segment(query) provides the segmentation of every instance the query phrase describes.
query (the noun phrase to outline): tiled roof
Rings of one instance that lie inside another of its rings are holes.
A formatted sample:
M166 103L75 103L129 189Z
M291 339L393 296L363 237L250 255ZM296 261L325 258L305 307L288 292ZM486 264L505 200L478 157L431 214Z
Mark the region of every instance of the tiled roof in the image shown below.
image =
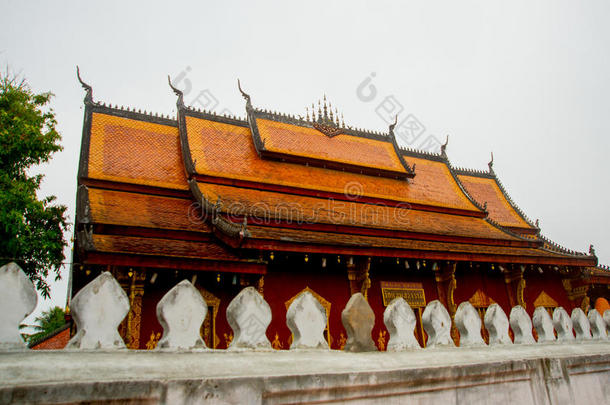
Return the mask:
M199 188L207 200L214 204L219 198L222 204L221 210L231 215L247 215L264 222L272 223L276 220L293 223L313 223L383 229L408 232L477 238L519 240L487 223L484 219L436 212L413 210L406 204L394 207L361 203L354 201L341 201L325 198L310 197L205 183L199 183Z
M87 177L92 179L105 180L142 185L184 190L188 189L180 151L179 136L177 127L121 117L113 115L93 112L92 116L89 148Z
M170 230L182 230L196 232L210 232L209 226L200 215L198 207L191 200L118 191L89 188L88 194L91 223Z
M191 241L170 239L127 236L115 235L101 235L95 234L92 236L93 246L92 251L108 253L134 254L146 256L156 256L200 259L230 261L241 261L242 259L232 253L222 246L213 242Z
M344 134L329 137L316 129L267 119L256 119L261 140L265 150L282 154L296 156L365 167L380 169L405 174L406 170L401 163L390 139L385 141Z
M186 129L189 147L196 171L199 175L212 176L320 191L342 194L348 192L367 197L386 199L414 204L419 204L481 212L462 191L454 179L446 163L421 157L409 157L409 163L417 165L415 178L408 181L364 175L284 162L261 159L258 155L252 141L249 128L186 115Z
M487 208L490 218L501 226L519 228L534 229L513 207L504 194L493 177L488 177L458 174L459 179L462 183L468 192L479 204L483 205L487 204Z

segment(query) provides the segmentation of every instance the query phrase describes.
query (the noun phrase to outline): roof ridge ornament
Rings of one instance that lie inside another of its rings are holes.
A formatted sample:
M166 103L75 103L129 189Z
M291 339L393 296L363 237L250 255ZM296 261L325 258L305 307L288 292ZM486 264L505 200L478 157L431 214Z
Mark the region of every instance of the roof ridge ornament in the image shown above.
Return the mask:
M170 75L168 75L168 83L171 89L172 89L176 96L178 96L177 105L179 107L184 107L183 92L175 87L172 83L171 80Z
M343 133L343 129L345 125L339 122L339 115L338 110L335 106L335 111L333 114L332 105L327 99L325 93L323 96L323 103L318 99L318 113L315 112L315 104L312 102L312 112L310 121L313 127L314 128L329 137L333 137Z
M248 108L252 108L251 99L250 95L244 92L242 88L241 89L240 79L238 78L237 80L238 84L238 88L242 96L246 101L246 107Z
M446 142L442 145L441 146L441 155L445 157L447 157L446 153L446 149L449 141L449 135L446 135Z
M596 254L593 244L590 244L589 251L589 255L591 256L595 256Z
M491 159L489 163L488 162L489 172L492 174L494 174L493 166L494 160L493 150L491 153Z
M389 129L390 132L393 132L394 129L397 124L397 120L398 116L396 113L395 118L394 123L390 124Z
M77 77L81 85L86 92L86 94L84 100L85 104L92 104L93 102L92 91L92 87L81 79L79 67L77 64L76 69L77 73Z

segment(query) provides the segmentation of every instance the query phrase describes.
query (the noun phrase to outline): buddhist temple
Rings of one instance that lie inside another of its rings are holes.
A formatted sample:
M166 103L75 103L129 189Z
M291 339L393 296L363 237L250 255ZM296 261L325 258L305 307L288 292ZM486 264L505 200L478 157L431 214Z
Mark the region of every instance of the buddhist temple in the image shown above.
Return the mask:
M446 143L437 154L401 148L390 125L385 134L352 128L324 102L304 118L255 108L252 97L238 87L245 101L245 119L186 107L181 91L172 87L177 97L177 116L165 117L94 101L92 87L81 81L86 93L78 182L75 240L71 288L74 293L103 271L109 271L121 282L131 302L131 309L120 330L130 348L154 349L163 331L156 317L156 304L171 287L186 278L200 291L210 309L201 332L208 347L225 349L234 336L224 314L229 303L244 286L255 286L272 308L273 319L266 333L275 349L288 349L292 338L285 321L286 308L302 290L309 290L327 310L328 322L325 334L332 349L342 349L347 337L341 322L341 311L352 294L361 291L377 315L372 335L380 351L386 347L388 335L381 316L388 303L397 296L403 296L418 315L417 339L425 345L421 314L427 303L438 298L453 316L458 302L469 300L482 315L490 304L497 303L508 313L513 305L522 305L530 315L537 306L588 309L599 298L609 299L610 271L599 266L593 247L584 253L568 250L542 236L537 222L532 222L509 196L493 168L493 157L486 172L454 168L448 159Z

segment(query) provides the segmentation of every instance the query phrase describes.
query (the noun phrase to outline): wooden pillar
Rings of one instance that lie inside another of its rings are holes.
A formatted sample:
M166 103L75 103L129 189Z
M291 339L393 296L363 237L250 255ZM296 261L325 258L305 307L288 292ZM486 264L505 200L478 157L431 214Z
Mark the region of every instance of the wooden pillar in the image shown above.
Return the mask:
M371 259L370 257L357 259L350 257L347 263L347 272L350 289L350 295L360 292L368 300L368 290L371 285L369 274Z
M124 290L126 290L130 304L130 310L126 318L122 323L119 329L124 339L126 344L129 349L139 349L140 339L140 333L142 314L142 298L144 294L146 275L145 270L138 270L130 268L127 273L119 271L115 269L115 276L119 281Z
M454 292L457 286L457 282L455 277L455 273L457 262L445 262L440 265L435 272L435 279L439 301L446 307L450 315L452 322L451 335L455 342L459 345L459 334L454 322L455 313L457 309L454 299Z
M457 309L454 300L453 293L457 285L455 276L456 262L447 262L441 264L435 272L435 276L437 291L439 299L447 309L453 319L453 317Z
M505 281L508 298L511 308L517 305L519 305L526 309L526 304L524 299L524 295L526 283L524 277L525 265L516 266L511 264L510 269L505 270Z

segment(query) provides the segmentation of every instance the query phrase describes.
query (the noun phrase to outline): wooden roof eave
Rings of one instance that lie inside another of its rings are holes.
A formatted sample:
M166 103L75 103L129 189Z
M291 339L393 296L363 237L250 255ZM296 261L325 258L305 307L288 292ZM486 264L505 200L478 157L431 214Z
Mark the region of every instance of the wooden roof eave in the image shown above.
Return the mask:
M560 257L507 255L474 253L402 249L375 247L368 247L318 244L302 243L291 241L284 241L260 239L249 239L242 244L242 248L249 249L303 253L383 257L412 259L468 261L502 263L551 265L574 266L589 266L596 261L587 256L583 257Z
M249 237L250 233L247 229L247 217L244 217L243 224L236 224L227 220L224 216L220 215L220 200L216 205L207 200L199 188L197 181L194 179L189 179L189 186L196 201L199 203L204 214L212 226L215 235L224 242L233 247L239 247L245 238Z
M266 274L266 264L251 261L247 262L224 261L189 258L181 258L162 256L98 252L92 251L86 257L85 264L93 265L97 264L106 265L110 265L167 269L203 271L216 271L232 273L241 273Z
M537 248L541 246L541 241L524 238L519 235L506 232L506 230L494 224L490 224L515 239L493 239L489 238L464 236L455 236L443 234L423 233L414 232L392 229L374 228L346 225L337 225L318 223L294 223L290 221L284 222L275 218L273 225L266 224L266 220L262 220L251 217L249 223L255 226L266 227L276 227L290 229L309 230L319 232L329 232L353 235L391 237L391 238L424 240L442 242L469 243L481 245L529 248ZM234 219L233 224L238 225L238 220L246 218L241 215L237 215L224 212L221 212L221 216L229 215ZM228 217L227 221L232 222Z

